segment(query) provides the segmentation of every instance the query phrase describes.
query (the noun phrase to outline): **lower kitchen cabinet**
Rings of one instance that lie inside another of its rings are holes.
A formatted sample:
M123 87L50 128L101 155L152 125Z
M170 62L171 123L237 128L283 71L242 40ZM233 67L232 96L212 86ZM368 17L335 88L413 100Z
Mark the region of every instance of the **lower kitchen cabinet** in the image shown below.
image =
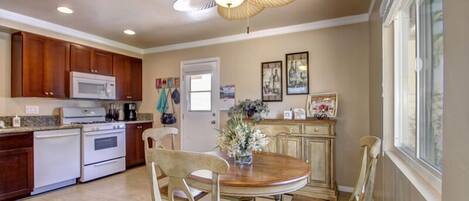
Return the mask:
M145 164L144 144L142 139L142 135L145 130L151 128L152 128L152 123L130 123L126 125L126 167L128 168L137 166Z
M16 133L14 134L9 134L4 136L0 136L0 201L5 200L15 200L15 199L28 196L33 189L33 180L34 176L33 163L33 133Z

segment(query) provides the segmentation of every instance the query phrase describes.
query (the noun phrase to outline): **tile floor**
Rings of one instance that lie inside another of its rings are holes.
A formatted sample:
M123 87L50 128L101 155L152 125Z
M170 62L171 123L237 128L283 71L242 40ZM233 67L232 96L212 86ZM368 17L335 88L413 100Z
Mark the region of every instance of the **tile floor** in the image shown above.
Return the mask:
M23 201L151 201L150 186L144 167L139 167L128 170L124 173L119 174L101 179L86 183L72 186L23 199ZM209 201L211 197L207 196L202 201ZM256 201L268 201L270 200L260 198ZM345 201L347 196L341 196L341 200ZM291 198L286 197L285 201L290 201ZM313 201L321 201L319 200L310 200Z

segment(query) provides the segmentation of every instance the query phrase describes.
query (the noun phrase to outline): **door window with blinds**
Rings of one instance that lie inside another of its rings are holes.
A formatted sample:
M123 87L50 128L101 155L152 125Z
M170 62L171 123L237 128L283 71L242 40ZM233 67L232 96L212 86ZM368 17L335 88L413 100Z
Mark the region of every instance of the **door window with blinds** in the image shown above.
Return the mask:
M442 152L442 142L443 130L442 126L443 106L443 11L442 0L409 0L407 6L400 10L394 22L395 56L395 146L407 155L439 173L441 172Z
M212 111L212 75L211 73L202 73L198 74L187 75L189 76L187 78L189 82L188 99L189 99L188 103L189 111Z

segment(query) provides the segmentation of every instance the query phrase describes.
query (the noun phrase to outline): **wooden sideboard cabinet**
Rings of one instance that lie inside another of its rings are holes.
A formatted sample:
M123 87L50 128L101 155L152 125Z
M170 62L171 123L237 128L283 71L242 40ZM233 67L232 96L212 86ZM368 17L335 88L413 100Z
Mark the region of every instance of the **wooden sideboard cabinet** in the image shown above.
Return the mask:
M336 120L294 120L272 119L267 119L256 124L256 127L262 130L267 136L269 143L264 151L285 154L303 160L310 165L311 171L308 182L306 187L294 193L298 195L328 200L337 201L337 190L335 181L334 150L336 133L335 132Z

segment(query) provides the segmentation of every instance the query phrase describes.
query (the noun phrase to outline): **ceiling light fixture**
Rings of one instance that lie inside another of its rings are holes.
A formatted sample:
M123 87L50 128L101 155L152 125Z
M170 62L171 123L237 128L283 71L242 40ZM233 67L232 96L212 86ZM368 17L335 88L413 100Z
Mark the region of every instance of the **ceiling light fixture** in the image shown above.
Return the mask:
M57 7L57 10L62 13L68 14L72 14L74 11L71 9L67 7L61 6L62 7Z
M135 31L128 29L127 29L123 31L125 34L130 35L135 35L136 34Z
M234 8L239 6L246 0L215 0L217 4L223 7L228 8Z

